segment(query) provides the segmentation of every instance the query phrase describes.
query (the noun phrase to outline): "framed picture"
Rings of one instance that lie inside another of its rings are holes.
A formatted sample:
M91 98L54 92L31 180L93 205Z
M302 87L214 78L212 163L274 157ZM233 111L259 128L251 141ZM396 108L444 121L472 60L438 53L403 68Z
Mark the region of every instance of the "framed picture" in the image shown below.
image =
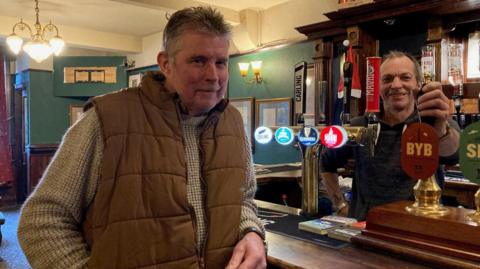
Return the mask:
M255 113L255 126L290 126L292 122L291 118L292 110L292 98L275 98L273 99L264 99L255 101L256 106Z
M83 105L70 105L69 110L70 126L72 125L82 116L83 112Z
M142 74L140 73L132 75L129 76L129 82L128 87L138 87L140 85L141 77L142 79Z
M480 81L480 32L469 33L467 48L467 55L466 59L467 63L466 62L467 68L467 80L470 82L476 82Z
M231 104L238 109L242 117L246 133L247 136L251 144L253 150L254 143L253 139L254 127L254 98L252 97L248 97L244 98L237 98L229 99L230 104Z

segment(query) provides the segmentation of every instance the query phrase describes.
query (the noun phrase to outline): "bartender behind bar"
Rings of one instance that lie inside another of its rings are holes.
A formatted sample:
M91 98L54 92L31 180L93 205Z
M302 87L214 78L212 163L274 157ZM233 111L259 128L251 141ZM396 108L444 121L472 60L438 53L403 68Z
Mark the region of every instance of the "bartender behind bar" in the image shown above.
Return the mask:
M320 160L320 173L327 191L339 215L352 217L360 220L364 220L369 209L376 206L396 201L413 199L413 187L416 182L407 175L401 168L400 159L401 137L404 129L411 123L419 122L420 118L432 125L439 138L440 165L436 172L436 178L439 185L443 188L444 179L443 170L444 164L454 164L458 162L459 130L457 123L450 119L448 99L443 93L441 84L437 82L431 82L421 87L422 77L420 65L412 56L406 53L397 51L392 51L383 58L380 70L380 95L383 100L383 106L379 116L377 136L365 138L365 143L358 143L335 149L323 149ZM353 179L351 201L347 202L339 187L337 169L343 167L349 159L355 159L355 175ZM368 120L366 115L352 119L351 126L367 126Z

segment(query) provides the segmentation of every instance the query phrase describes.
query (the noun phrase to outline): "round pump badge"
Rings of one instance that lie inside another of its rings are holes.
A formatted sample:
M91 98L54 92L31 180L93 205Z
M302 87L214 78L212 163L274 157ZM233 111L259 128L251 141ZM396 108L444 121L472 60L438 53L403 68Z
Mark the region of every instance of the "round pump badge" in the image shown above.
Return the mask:
M480 122L476 122L467 126L461 134L460 139L459 158L460 164L460 168L464 176L469 180L478 184L480 183Z
M287 127L281 127L277 129L275 133L275 138L278 143L282 145L288 145L292 143L294 139L294 137L293 130Z
M261 144L265 144L269 143L272 139L273 138L273 134L270 128L262 126L260 126L255 130L254 137L257 142Z
M348 135L346 131L343 127L335 125L331 125L333 126L328 126L323 129L320 135L321 140L322 144L329 148L337 148L341 147L346 144L346 143L348 139Z
M305 126L304 128L300 129L299 134L298 132L297 137L300 143L305 146L312 146L316 144L318 142L319 138L319 134L318 130L314 127L310 126Z
M422 123L413 123L408 126L402 135L401 142L401 164L404 171L413 179L426 179L432 176L435 172L438 166L439 153L438 152L439 146L438 137L434 129L430 125Z

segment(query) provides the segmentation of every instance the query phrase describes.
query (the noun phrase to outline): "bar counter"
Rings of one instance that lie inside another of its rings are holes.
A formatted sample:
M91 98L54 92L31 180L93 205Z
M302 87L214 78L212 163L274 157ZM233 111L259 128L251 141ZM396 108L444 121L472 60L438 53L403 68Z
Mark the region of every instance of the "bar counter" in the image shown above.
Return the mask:
M444 190L442 195L445 197L451 197L456 204L450 206L457 206L457 204L466 208L475 209L475 205L474 194L478 189L480 185L474 183L466 182L453 181L446 179L445 181ZM296 182L300 183L302 179L302 173L301 166L295 164L287 164L267 165L263 166L267 168L276 167L294 166L298 170L294 170L266 173L256 174L256 178L258 186L263 186L267 185L271 183L290 182Z
M377 253L356 247L350 244L345 247L338 249L334 249L316 245L293 238L267 231L268 253L267 259L269 267L278 268L297 269L301 268L310 269L326 269L330 268L335 269L343 269L392 268L398 269L407 268L411 269L432 268L420 264L394 257L390 254ZM279 205L257 200L257 204L259 207L273 210L285 213L295 214L299 214L299 209Z

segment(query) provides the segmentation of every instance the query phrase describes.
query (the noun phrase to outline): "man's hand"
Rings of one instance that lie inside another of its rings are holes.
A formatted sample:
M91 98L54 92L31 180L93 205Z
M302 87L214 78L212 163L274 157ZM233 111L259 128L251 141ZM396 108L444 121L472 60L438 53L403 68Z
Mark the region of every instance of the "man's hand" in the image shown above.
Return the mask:
M431 116L435 118L434 128L439 138L443 138L440 140L439 153L440 156L450 156L458 150L459 144L459 132L453 129L449 132L447 132L448 119L450 115L449 106L449 99L443 94L441 83L437 82L431 82L423 87L424 94L418 98L418 108L420 116Z
M419 115L423 117L428 116L436 118L434 126L438 136L441 137L446 131L446 125L450 114L449 109L449 99L445 95L442 90L442 86L440 82L431 82L424 86L422 90L425 93L418 98L418 105Z
M341 216L346 217L348 216L349 208L349 207L350 206L346 205L344 206L338 210L337 211L337 215Z
M226 268L227 269L262 269L266 268L266 259L265 250L262 239L259 235L254 232L249 232L238 242L234 250L231 258Z

